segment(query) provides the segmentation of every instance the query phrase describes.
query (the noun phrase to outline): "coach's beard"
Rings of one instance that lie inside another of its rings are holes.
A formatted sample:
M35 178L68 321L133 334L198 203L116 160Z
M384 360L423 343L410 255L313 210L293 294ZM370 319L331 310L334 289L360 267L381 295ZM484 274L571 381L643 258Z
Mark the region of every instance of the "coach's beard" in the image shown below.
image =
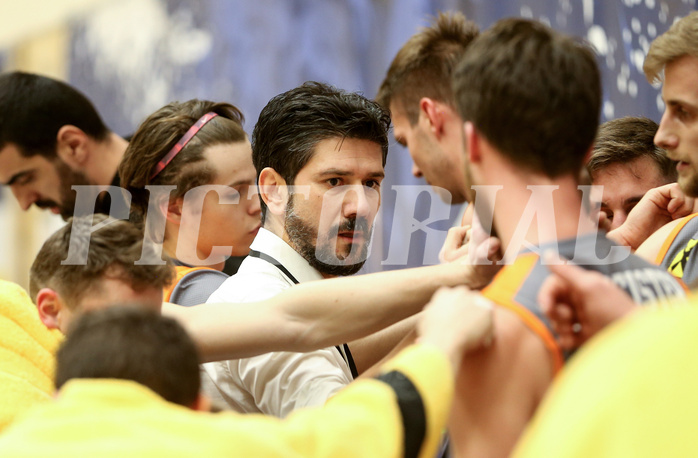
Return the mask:
M372 231L369 227L368 221L364 218L353 218L345 219L339 224L332 227L323 242L318 241L318 230L295 213L293 209L292 201L290 201L286 209L284 228L289 238L291 246L315 269L325 276L346 276L354 274L360 270L367 259L368 247ZM355 248L354 244L348 244L346 253L337 253L335 249L338 242L338 233L351 231L362 233L362 243L357 254L353 252ZM360 261L351 263L352 259L357 259Z

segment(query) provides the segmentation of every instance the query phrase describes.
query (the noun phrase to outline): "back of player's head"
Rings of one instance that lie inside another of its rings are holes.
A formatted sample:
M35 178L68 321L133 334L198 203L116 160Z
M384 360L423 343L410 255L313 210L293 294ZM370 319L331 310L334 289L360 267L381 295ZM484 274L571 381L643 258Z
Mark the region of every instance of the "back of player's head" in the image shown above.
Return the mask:
M462 13L439 13L430 26L413 35L402 47L395 56L379 89L375 100L385 108L390 108L391 103L398 104L404 111L412 126L417 122L419 111L419 100L425 96L454 107L453 93L451 87L451 79L456 65L473 39L478 35L478 28L476 24L466 19Z
M698 58L698 10L693 12L677 21L663 34L656 38L652 43L643 64L643 70L648 80L652 83L659 81L662 77L662 73L666 65L684 56L692 56Z
M136 307L114 306L104 309L87 312L77 319L57 353L55 383L59 390L68 380L84 378L95 379L109 378L134 381L149 388L169 402L191 407L196 403L200 387L199 360L195 344L180 325L176 321L162 316L154 311Z
M648 118L642 117L632 117L628 116L605 122L599 128L590 159L586 166L593 180L597 172L611 165L618 164L628 164L634 161L645 157L652 160L663 179L668 183L676 181L677 177L676 163L670 159L665 151L654 144L654 137L658 129L658 124Z
M13 72L0 75L0 150L8 144L14 144L24 156L41 155L48 158L55 158L57 135L62 126L71 125L79 128L89 136L98 141L103 141L108 137L109 131L91 102L81 93L66 83L48 77L22 72Z
M143 254L144 233L142 228L128 221L112 219L103 214L95 214L93 219L89 217L78 217L70 219L67 224L50 236L43 244L30 269L30 295L35 302L41 288L50 288L56 291L70 308L75 308L85 293L99 287L102 279L108 278L122 280L137 291L149 288L163 288L173 280L174 274L171 264L155 265L136 264ZM87 251L86 264L74 264L62 263L67 259L71 242L75 244L74 249L78 252ZM90 234L90 227L101 223L106 224ZM79 229L78 237L71 237L74 227ZM149 246L145 250L153 250Z
M601 100L601 81L594 53L589 47L538 22L521 19L507 19L499 21L472 42L454 74L454 86L457 108L463 120L472 122L477 130L510 161L523 170L555 177L567 174L578 174L595 137L599 119Z

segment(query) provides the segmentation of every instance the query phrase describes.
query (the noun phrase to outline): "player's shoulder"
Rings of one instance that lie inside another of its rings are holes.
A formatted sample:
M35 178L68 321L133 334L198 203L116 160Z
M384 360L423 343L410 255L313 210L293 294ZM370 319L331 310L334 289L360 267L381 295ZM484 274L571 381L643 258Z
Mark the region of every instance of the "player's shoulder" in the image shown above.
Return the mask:
M698 212L690 215L671 221L656 231L639 246L635 253L638 256L654 264L660 264L672 243L680 233L686 230L694 231L698 230Z

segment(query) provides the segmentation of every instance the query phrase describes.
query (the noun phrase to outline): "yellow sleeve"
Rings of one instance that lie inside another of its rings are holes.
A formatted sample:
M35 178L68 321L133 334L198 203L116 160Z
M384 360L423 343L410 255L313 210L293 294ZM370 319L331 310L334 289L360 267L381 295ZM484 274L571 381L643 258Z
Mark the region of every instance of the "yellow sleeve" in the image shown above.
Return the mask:
M447 421L453 394L453 380L452 370L446 357L438 350L425 345L415 345L407 348L384 366L384 381L377 379L357 380L334 396L321 408L297 410L283 420L246 415L244 423L238 418L234 428L248 439L248 443L254 443L253 436L265 437L265 447L274 448L274 443L283 449L290 450L303 456L328 457L396 457L411 456L434 457ZM414 431L415 424L420 422L419 414L409 410L412 403L421 403L423 407L421 420L423 433L420 437L405 437L405 431ZM414 445L409 451L404 448L405 442ZM407 384L414 388L411 392ZM396 384L393 378L400 380Z
M0 432L4 429L17 415L35 404L50 399L54 390L53 377L56 351L62 337L57 331L50 331L41 323L36 308L22 288L10 282L0 281L0 385L2 389L0 393Z
M558 458L607 457L628 456L643 458L662 456L697 456L698 444L695 439L698 371L698 335L698 308L693 300L692 306L672 309L644 310L607 328L578 352L554 383L518 445L513 456L518 458L554 456Z
M385 372L396 370L406 375L416 387L421 397L426 413L426 434L418 455L424 457L434 457L445 429L450 411L454 390L454 380L453 371L447 358L442 352L428 345L418 344L407 348L390 361L381 369Z
M0 456L144 456L163 455L190 456L295 456L338 458L433 457L448 416L453 388L451 368L445 357L436 349L423 344L406 349L385 367L384 381L377 379L358 380L339 392L322 407L297 410L284 419L257 414L195 412L183 407L168 403L148 389L133 382L121 380L73 380L64 386L57 401L41 406L13 425L0 438ZM413 430L421 419L423 434L407 437L404 432ZM423 404L421 418L414 407L410 413L410 405ZM407 450L404 443L416 444Z

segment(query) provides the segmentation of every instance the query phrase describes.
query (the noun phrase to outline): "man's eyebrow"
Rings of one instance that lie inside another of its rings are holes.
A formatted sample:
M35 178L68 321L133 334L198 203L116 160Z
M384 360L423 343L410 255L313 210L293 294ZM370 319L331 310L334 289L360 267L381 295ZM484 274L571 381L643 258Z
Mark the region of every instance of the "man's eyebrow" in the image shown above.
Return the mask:
M353 174L350 171L338 169L328 169L318 173L318 177L331 176L329 175L338 176L349 176Z
M681 106L689 108L689 109L698 110L698 107L697 107L691 103L690 103L685 100L672 98L666 101L665 102L666 105L672 107Z
M624 200L623 201L623 205L634 204L636 204L642 199L643 195L635 195L637 196L632 196Z
M345 170L337 169L328 169L317 174L317 176L321 178L325 176L350 176L354 174L353 172ZM382 171L378 172L374 172L368 175L371 178L383 178L386 174Z
M30 170L24 170L26 171L19 172L13 175L7 183L0 183L1 184L6 186L10 186L14 184L19 180L24 177L28 175L33 171Z
M255 184L255 179L240 179L226 185L226 186L233 187L241 185L251 185Z

